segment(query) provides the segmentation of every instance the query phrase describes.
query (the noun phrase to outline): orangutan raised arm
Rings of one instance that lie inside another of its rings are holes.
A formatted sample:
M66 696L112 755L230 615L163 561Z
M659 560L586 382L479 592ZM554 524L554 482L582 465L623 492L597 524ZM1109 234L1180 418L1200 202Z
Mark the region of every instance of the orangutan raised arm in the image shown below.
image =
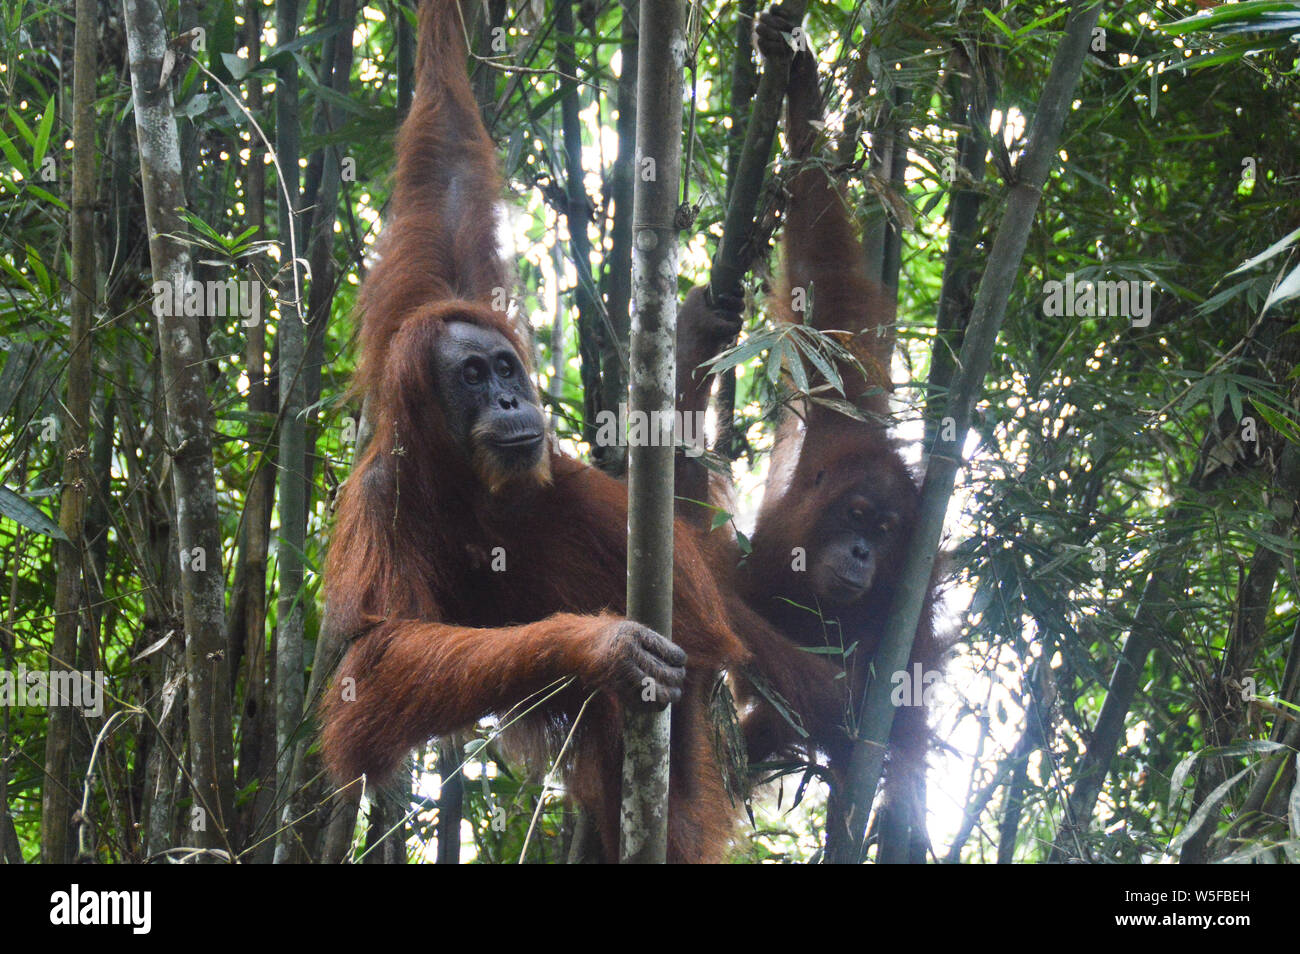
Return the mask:
M409 749L436 735L464 728L483 718L511 713L508 738L539 769L549 768L557 726L573 729L568 791L595 818L605 858L617 859L623 709L673 704L669 833L670 860L719 861L739 810L730 803L711 741L709 698L720 668L741 663L748 655L718 611L721 595L690 530L680 524L675 535L673 641L621 617L625 613L627 498L625 485L550 448L524 345L506 313L510 273L497 245L498 204L502 190L492 143L482 126L465 71L466 49L461 11L455 0L425 0L421 9L416 95L397 142L397 169L392 211L360 299L362 359L357 385L366 398L374 433L341 494L325 572L326 619L332 633L353 640L322 708L323 755L338 782L365 772L380 784Z

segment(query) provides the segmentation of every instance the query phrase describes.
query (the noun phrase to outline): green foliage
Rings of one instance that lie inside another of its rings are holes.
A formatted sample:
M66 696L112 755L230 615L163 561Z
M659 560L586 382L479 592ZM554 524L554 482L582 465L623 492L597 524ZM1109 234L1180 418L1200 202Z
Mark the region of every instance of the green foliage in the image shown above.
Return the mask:
M1195 15L1192 3L1108 5L1029 244L986 391L949 531L950 600L941 621L961 643L939 729L951 747L933 760L931 834L942 857L978 793L996 784L959 858L991 861L1017 745L1028 739L1015 860L1044 860L1125 640L1139 621L1149 578L1178 580L1149 634L1154 642L1100 799L1094 830L1075 843L1098 860L1147 863L1187 845L1200 821L1221 836L1212 850L1296 860L1296 810L1242 829L1239 815L1257 771L1295 780L1269 759L1297 699L1284 697L1300 601L1293 572L1296 491L1279 462L1300 440L1296 382L1296 185L1300 180L1294 3L1246 2ZM807 27L821 60L836 166L868 235L888 220L901 228L898 430L919 461L920 409L944 395L929 379L955 187L982 196L972 266L982 267L1060 33L1062 4L954 3L918 22L912 5L813 3ZM100 180L94 225L101 283L95 329L87 594L86 667L108 672L109 712L144 708L107 737L89 808L99 860L143 859L144 769L177 723L178 600L170 526L175 522L139 177L120 28L104 27L96 104ZM318 79L323 46L342 29L322 4L308 4L306 31L248 63L241 5L223 1L206 10L207 48L197 56L230 93L183 59L173 77L187 190L185 241L210 277L260 281L268 361L286 313L270 310L289 255L274 227L282 195L267 164L264 217L252 215L248 162L261 162L263 143L248 114L274 140L270 90L259 111L239 107L286 59L300 66L304 156L333 146L356 170L342 182L330 253L339 270L327 316L313 329L322 359L310 419L315 452L302 603L315 641L320 574L334 493L350 467L361 409L347 391L356 358L350 314L389 193L393 134L399 115L395 3L364 7L346 96ZM0 666L45 668L52 621L69 299L70 32L60 9L16 1L0 13L0 157ZM508 3L505 50L470 64L511 187L519 315L533 329L546 398L560 441L581 454L584 410L567 211L553 12L544 5ZM797 391L843 409L842 344L803 325L775 327L762 310L776 258L764 233L748 291L752 306L740 343L710 367L738 373L737 424L749 451L731 470L747 493L764 471L775 409ZM255 468L277 461L275 406L250 403L249 326L231 315L206 317L203 365L212 404L223 571L234 594ZM682 291L705 279L725 211L735 37L734 4L705 3L688 52L688 201L700 205L693 232L683 236ZM621 5L582 4L576 41L593 270L601 294L608 292ZM761 794L740 862L805 861L814 857L825 816L820 779L805 766L784 766ZM518 861L542 788L487 745L465 795L476 858ZM8 803L25 857L37 854L46 715L16 708L3 716ZM1049 317L1042 308L1045 282L1075 279L1154 282L1149 325L1114 316ZM953 99L968 76L991 111L983 182L951 176L958 137L972 130ZM238 742L257 730L247 651L268 648L276 620L274 529L264 631L250 634L235 688ZM909 173L900 185L865 159L874 128L891 116L908 130ZM558 861L573 819L550 789L526 853L529 861ZM429 798L412 804L411 855L428 843L436 810ZM779 158L760 218L775 227L782 207ZM1262 610L1243 611L1253 567L1266 575ZM738 514L714 513L744 538L755 500L743 499ZM332 129L311 123L320 105L337 107ZM259 785L243 779L241 805L257 804ZM1258 686L1254 701L1232 695L1246 677Z

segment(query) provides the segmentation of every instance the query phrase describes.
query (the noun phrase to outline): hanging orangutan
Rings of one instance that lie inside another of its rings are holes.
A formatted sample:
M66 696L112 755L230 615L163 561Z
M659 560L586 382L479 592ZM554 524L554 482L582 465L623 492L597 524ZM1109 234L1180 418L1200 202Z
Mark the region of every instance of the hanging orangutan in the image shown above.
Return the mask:
M463 19L456 0L425 0L421 10L415 97L399 136L392 211L360 299L362 357L356 387L366 396L374 433L341 494L325 572L326 626L352 641L322 708L322 744L326 765L340 785L365 774L375 785L392 775L412 747L494 716L507 726L503 738L533 765L545 768L572 729L565 774L568 793L595 818L606 860L617 860L624 707L673 708L668 853L673 861L719 861L739 811L727 794L709 720L709 697L722 669L742 664L749 655L720 609L723 599L690 527L676 526L673 641L625 618L627 494L624 484L549 447L525 348L505 311L510 274L495 237L501 184L492 143L483 127L467 78Z
M850 732L906 555L919 504L918 487L886 429L894 307L869 275L841 188L815 153L823 114L816 62L804 43L791 60L786 134L793 175L789 183L781 281L768 306L778 322L804 322L839 339L856 360L838 362L844 399L862 415L855 418L828 404L805 400L779 426L762 505L744 559L727 532L714 531L707 540L729 600L737 597L777 630L735 628L753 655L737 682L750 761L786 754L828 755L834 791L850 751ZM916 845L924 846L923 782L929 735L923 698L897 711L892 739L886 798L909 812ZM686 309L679 324L678 395L682 409L701 412L708 404L709 380L700 366L724 348L740 328L730 308ZM793 25L775 9L759 16L754 35L767 61L790 57ZM916 633L912 659L927 674L937 671L942 653L933 631L931 595ZM680 458L679 481L696 501L708 499L709 475L698 461ZM710 510L683 501L681 515L707 529Z

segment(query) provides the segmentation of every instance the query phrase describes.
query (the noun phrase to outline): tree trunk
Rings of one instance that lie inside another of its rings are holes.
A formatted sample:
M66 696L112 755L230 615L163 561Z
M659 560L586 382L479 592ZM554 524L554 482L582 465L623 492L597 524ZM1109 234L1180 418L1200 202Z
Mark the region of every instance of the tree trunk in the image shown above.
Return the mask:
M279 474L279 504L278 592L276 642L276 737L278 794L284 805L275 854L276 864L293 860L297 834L292 828L292 771L295 742L302 719L305 695L303 641L304 630L303 561L310 490L307 467L306 385L307 337L297 262L286 268L292 255L304 254L297 240L299 198L299 82L296 59L284 58L277 71L275 96L276 128L275 143L280 173L279 230L282 273L278 291L280 363ZM299 30L299 5L297 0L281 0L276 6L276 30L279 44L289 43Z
M740 0L737 6L733 35L736 47L732 66L730 100L730 125L727 138L727 200L729 206L733 183L736 179L745 141L748 115L758 86L758 74L751 37L758 0ZM714 448L730 460L736 459L742 450L735 428L735 404L739 370L734 367L721 374L717 398L717 437ZM751 210L751 221L756 213Z
M658 41L640 45L636 154L638 161L634 205L633 291L635 302L631 332L629 413L671 417L675 402L675 360L678 229L675 219L679 191L682 123L683 7L680 0L641 0L640 34ZM672 612L674 451L670 434L660 434L629 449L628 616L671 639ZM663 863L666 856L669 767L670 710L654 713L627 713L625 717L620 857L624 863Z
M774 63L766 64L758 85L743 145L729 189L729 196L722 237L711 266L710 287L714 296L738 295L742 288L741 282L752 254L750 246L754 229L754 217L769 162L789 78L790 58L784 58L777 69ZM788 0L779 6L792 23L801 23L807 6L806 0Z
M436 836L437 840L436 864L459 864L460 850L460 829L463 812L464 784L463 773L458 770L461 762L461 750L452 739L440 739L437 744L438 771L440 778L440 791L437 802L438 811Z
M869 679L863 696L848 777L848 834L829 854L833 863L860 863L867 818L877 788L895 712L890 700L891 674L905 669L933 573L933 566L973 410L982 386L1048 174L1056 161L1057 146L1101 7L1087 0L1074 2L1031 128L1030 145L1018 167L1018 180L1010 189L1003 218L992 248L973 312L946 413L953 420L955 440L942 444L931 456L922 491L921 506L898 589L874 663L875 678Z
M635 174L636 97L639 48L639 0L623 0L620 43L621 69L617 89L617 120L618 152L611 174L614 211L605 274L605 310L608 324L601 339L601 407L616 409L619 403L627 400L628 375L627 368L630 331L632 233ZM600 464L605 471L620 478L626 471L627 459L625 447L607 447Z
M336 285L338 271L334 256L334 234L343 158L335 147L326 146L312 163L319 171L315 182L309 181L305 203L313 208L308 245L311 280L308 315L310 328L307 352L305 407L315 406L319 402L324 338ZM299 826L299 837L292 843L307 845L309 853L315 852L326 815L315 809L325 807L328 799L321 760L306 738L295 746L289 796L291 816ZM357 11L357 0L340 0L333 14L342 27L326 47L319 83L343 97L347 93L353 58L351 38ZM336 649L328 640L318 639L302 717L308 720L337 662ZM317 427L313 422L305 433L303 485L309 502L314 472ZM323 137L335 132L342 121L335 108L326 100L320 104L314 125L315 135ZM299 853L294 860L303 861L308 858Z
M583 440L590 445L596 465L604 467L608 449L595 444L597 413L602 410L601 355L603 334L598 313L599 306L592 277L590 240L588 230L592 206L585 187L582 160L582 128L578 84L568 76L576 76L578 65L575 50L573 0L558 0L555 15L557 69L562 73L559 83L565 160L566 218L569 234L570 257L577 275L574 296L577 313L577 336L583 399Z
M979 212L982 201L981 185L985 177L986 144L992 92L984 88L984 74L977 63L968 65L969 79L954 79L955 123L962 131L958 134L956 163L948 207L949 236L936 320L936 333L932 347L925 416L926 430L925 449L933 446L948 389L956 369L956 359L971 312L977 275L974 267L973 254L979 230Z
M48 670L77 670L78 629L82 610L82 566L85 548L84 527L90 475L87 458L91 395L91 329L96 298L96 260L94 240L94 207L96 187L95 89L97 62L96 6L92 0L77 0L73 92L74 161L72 190L70 315L66 410L62 436L63 465L59 524L65 539L55 541L58 565L55 599L55 619ZM70 699L49 699L42 805L42 859L46 864L71 862L74 851L72 825L75 798L71 768L75 711Z
M190 829L199 847L230 849L225 832L232 817L233 787L229 660L224 629L222 555L211 439L213 413L205 386L200 325L195 317L166 313L183 309L161 307L156 299L166 423L165 435L171 462L185 637L190 773L194 786ZM182 235L187 229L177 210L186 206L171 89L162 79L162 64L167 42L162 17L155 0L123 0L153 281L162 298L184 290L192 276L189 247L171 236Z
M236 590L232 597L229 618L232 645L241 646L244 660L244 703L241 721L237 787L242 791L256 782L258 791L243 809L240 822L241 848L253 841L259 823L271 814L275 791L275 742L273 712L273 685L268 674L266 636L268 560L270 519L274 503L275 471L269 459L271 431L267 421L275 409L266 357L267 327L265 318L245 331L245 368L249 383L247 406L250 420L246 442L253 464L246 492L236 574ZM264 237L266 220L264 149L259 137L253 136L249 144L249 160L244 170L245 204L249 225L256 228L258 237ZM249 0L245 7L245 42L249 52L250 74L246 79L250 112L257 116L263 108L263 87L255 71L261 60L262 7L258 0ZM275 845L267 840L247 860L269 863Z

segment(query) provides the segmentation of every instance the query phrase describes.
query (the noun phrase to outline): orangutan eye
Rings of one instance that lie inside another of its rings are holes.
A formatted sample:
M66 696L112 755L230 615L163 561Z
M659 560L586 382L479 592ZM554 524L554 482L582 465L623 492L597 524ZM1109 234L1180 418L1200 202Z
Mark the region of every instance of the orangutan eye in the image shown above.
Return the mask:
M470 385L477 385L481 383L485 376L485 368L483 362L478 359L471 359L465 363L462 369L462 377L465 382Z
M510 378L513 372L513 368L509 361L503 358L497 361L495 370L498 377L505 378Z
M878 522L877 529L880 534L888 534L894 531L898 524L898 519L897 515L890 513L882 516Z

